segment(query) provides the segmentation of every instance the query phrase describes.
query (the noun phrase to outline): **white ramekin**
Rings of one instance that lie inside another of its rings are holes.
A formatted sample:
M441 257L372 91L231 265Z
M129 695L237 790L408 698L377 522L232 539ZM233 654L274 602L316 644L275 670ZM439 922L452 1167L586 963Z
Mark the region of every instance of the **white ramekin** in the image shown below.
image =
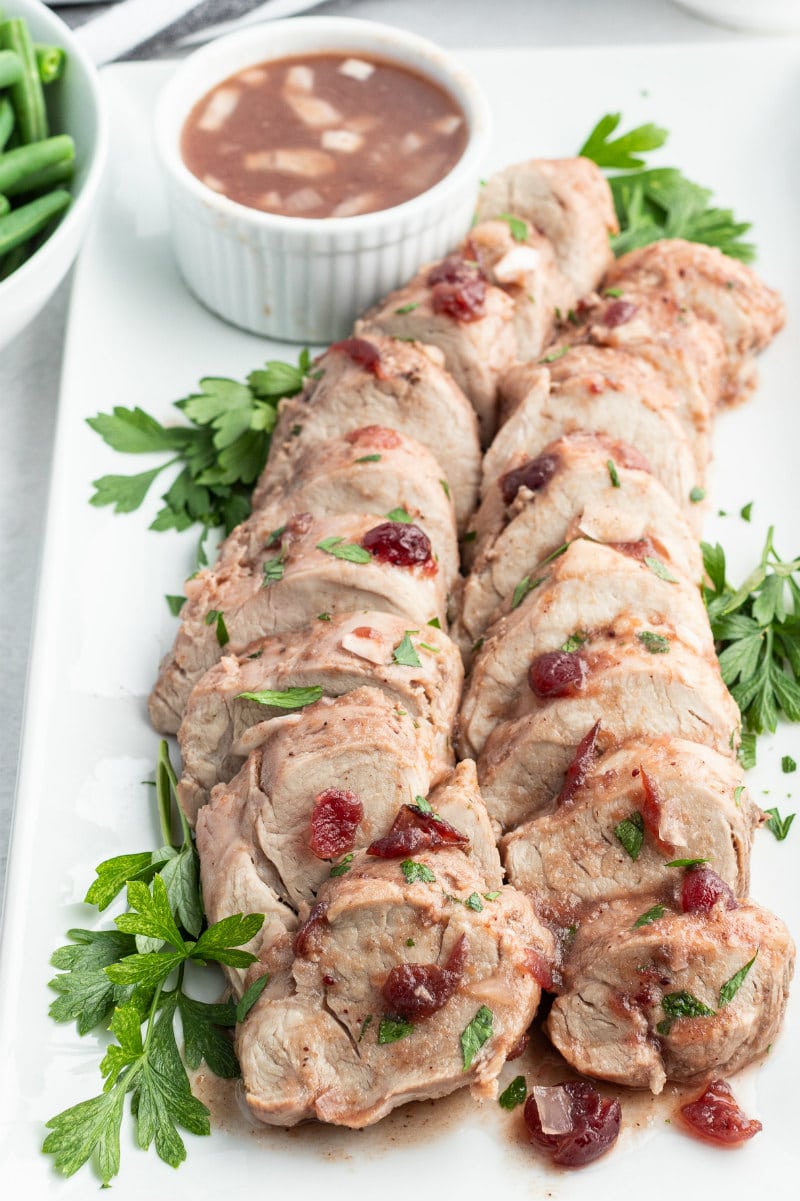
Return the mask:
M156 144L166 174L174 245L178 264L189 288L210 309L239 327L277 339L307 343L324 343L345 336L357 315L382 295L407 280L421 264L446 254L466 233L473 217L481 164L489 139L490 119L487 101L473 80L454 59L423 38L381 24L345 18L317 17L285 20L242 29L203 48L182 63L160 94L156 114ZM347 218L312 219L289 217L250 209L209 189L185 167L180 151L181 130L194 104L220 81L251 64L292 55L344 51L393 59L428 76L449 90L464 110L469 130L466 151L450 173L430 190L394 208Z

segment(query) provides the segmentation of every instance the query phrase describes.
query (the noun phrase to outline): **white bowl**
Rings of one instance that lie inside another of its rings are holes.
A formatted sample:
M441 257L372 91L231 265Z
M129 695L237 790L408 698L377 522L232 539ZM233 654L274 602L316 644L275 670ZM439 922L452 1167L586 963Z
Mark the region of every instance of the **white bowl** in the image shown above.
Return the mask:
M741 30L774 33L800 30L800 0L675 0L681 7L717 23Z
M182 273L190 289L208 308L239 327L281 340L320 344L345 336L357 315L375 300L408 279L422 263L445 255L466 234L473 216L482 158L488 143L490 120L488 105L478 87L456 61L426 39L380 24L350 18L298 18L246 28L208 45L182 63L161 94L156 111L156 145L166 173L175 252ZM316 219L289 217L251 209L211 190L188 170L180 155L180 133L190 110L210 89L235 72L262 61L312 52L345 51L393 59L431 78L450 91L465 112L470 135L463 155L448 175L428 191L393 208L352 217Z
M76 174L70 189L75 198L60 223L34 255L0 285L0 348L9 342L36 314L56 289L73 261L85 230L105 161L107 144L106 120L99 88L97 71L68 27L37 0L4 0L5 17L24 17L35 41L62 46L68 54L67 66L61 79L45 88L52 133L69 133L76 143Z

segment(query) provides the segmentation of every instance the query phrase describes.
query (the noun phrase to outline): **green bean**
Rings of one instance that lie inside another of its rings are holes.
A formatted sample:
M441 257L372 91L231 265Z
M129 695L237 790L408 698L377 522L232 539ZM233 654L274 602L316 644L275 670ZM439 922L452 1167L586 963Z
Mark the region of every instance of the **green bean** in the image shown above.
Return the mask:
M22 194L45 191L71 182L74 176L74 159L65 159L41 170L27 175L14 184L5 187L5 194L12 197Z
M0 97L0 154L3 151L14 128L14 113L13 108L9 100L5 97Z
M57 80L62 76L66 61L66 52L60 47L56 46L35 44L35 51L36 60L40 79L43 84L47 85Z
M20 244L6 255L0 259L0 281L6 279L22 265L32 253L33 247L30 242Z
M72 160L74 156L74 143L70 135L58 135L33 144L18 147L0 155L0 193L4 194L26 177L50 167L55 163Z
M22 61L23 71L21 79L10 87L10 96L15 112L21 143L25 145L46 138L48 134L48 125L43 90L36 61L34 47L24 20L20 18L13 18L0 23L0 49L13 50Z
M0 218L0 255L4 255L26 242L44 229L51 221L68 207L71 201L71 195L64 190L57 190L40 197Z
M23 71L22 62L17 54L9 50L0 50L0 88L4 88L16 83L21 79Z

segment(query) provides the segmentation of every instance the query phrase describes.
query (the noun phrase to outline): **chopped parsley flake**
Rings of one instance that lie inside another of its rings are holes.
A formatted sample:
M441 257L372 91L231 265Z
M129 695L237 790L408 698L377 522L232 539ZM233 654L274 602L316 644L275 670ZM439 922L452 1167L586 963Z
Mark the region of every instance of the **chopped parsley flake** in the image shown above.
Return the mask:
M524 1076L520 1075L513 1080L500 1095L498 1099L498 1104L506 1110L511 1111L524 1102L527 1095L527 1088Z
M411 859L406 859L401 862L400 866L406 881L410 883L422 882L427 883L434 883L436 878L434 872L424 864Z
M462 1033L460 1039L462 1054L463 1070L467 1071L471 1066L477 1054L493 1033L493 1012L487 1007L482 1005Z
M401 1018L393 1017L384 1017L380 1020L377 1039L378 1045L384 1045L398 1041L412 1034L414 1028L413 1023Z
M614 488L621 488L621 483L617 468L613 460L609 458L606 464L611 482Z
M626 852L633 861L637 860L641 851L644 839L644 822L640 812L634 811L629 818L624 819L615 826L614 833Z

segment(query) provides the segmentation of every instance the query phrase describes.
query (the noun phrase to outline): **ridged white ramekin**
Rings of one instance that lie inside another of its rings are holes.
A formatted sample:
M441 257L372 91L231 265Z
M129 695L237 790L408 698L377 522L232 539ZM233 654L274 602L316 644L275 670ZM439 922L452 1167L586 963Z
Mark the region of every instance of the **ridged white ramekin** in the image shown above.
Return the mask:
M241 328L277 339L309 343L327 342L345 336L357 315L386 292L406 281L422 263L445 255L465 235L473 217L481 163L489 139L490 117L486 99L468 74L454 59L425 39L384 25L360 20L321 17L285 20L244 29L208 45L183 62L163 90L156 111L156 143L166 172L174 245L179 267L190 289L210 309ZM213 191L187 169L180 154L181 129L194 104L220 81L249 65L287 56L330 51L390 58L431 78L451 92L466 114L469 138L464 154L448 175L428 191L391 209L345 218L294 218L251 209Z

